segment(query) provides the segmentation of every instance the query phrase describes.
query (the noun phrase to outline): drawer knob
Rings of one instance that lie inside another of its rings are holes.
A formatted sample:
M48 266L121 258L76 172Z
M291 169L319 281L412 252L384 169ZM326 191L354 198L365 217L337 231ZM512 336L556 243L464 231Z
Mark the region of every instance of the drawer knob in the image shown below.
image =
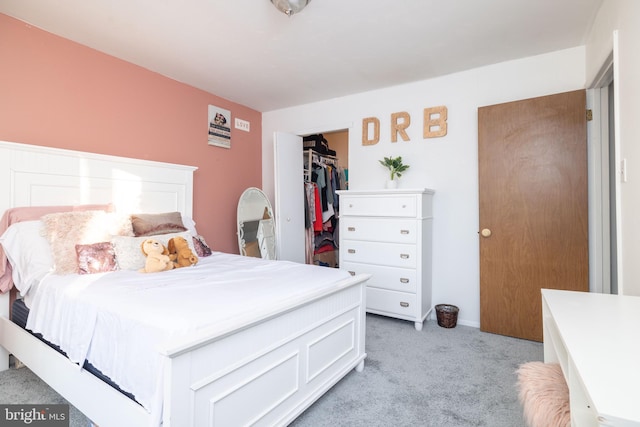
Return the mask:
M350 275L355 276L356 273L353 271L348 271Z
M354 249L348 249L348 253L352 254L356 253L356 250Z
M409 230L403 230L405 229L401 230L400 229L400 234L407 235L409 234Z
M400 258L403 259L409 259L409 254L400 254Z
M348 227L347 230L352 232L356 230L355 227Z
M353 204L349 204L349 207L352 208L353 206Z
M400 302L400 306L404 308L409 307L409 303L407 302Z
M406 208L406 205L402 205L402 208Z
M409 279L407 278L400 278L400 282L404 284L409 283Z

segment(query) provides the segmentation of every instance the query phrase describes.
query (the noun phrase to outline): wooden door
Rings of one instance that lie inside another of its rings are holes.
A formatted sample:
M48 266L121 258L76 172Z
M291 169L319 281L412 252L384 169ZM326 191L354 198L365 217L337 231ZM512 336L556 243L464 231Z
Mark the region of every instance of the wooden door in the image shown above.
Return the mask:
M586 92L582 90L478 108L479 151L480 243L480 326L483 331L538 341L542 340L541 288L588 291L588 242Z

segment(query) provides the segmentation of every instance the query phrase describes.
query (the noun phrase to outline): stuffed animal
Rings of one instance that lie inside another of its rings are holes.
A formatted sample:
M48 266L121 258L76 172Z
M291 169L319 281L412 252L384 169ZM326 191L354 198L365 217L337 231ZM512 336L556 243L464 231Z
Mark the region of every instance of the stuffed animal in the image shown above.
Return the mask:
M182 237L173 237L168 242L168 249L169 255L174 263L175 268L186 267L194 265L198 262L198 257L190 248L186 239Z
M174 268L174 263L170 260L168 249L160 242L153 239L146 239L141 244L141 251L146 256L145 267L139 270L141 272L149 273L169 270Z

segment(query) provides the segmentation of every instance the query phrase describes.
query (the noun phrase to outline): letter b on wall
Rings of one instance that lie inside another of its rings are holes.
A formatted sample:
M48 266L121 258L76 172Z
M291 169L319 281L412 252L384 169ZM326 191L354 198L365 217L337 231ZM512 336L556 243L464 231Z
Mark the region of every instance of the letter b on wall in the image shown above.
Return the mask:
M424 108L423 139L441 137L447 135L447 117L448 119L447 107L443 106L436 107Z

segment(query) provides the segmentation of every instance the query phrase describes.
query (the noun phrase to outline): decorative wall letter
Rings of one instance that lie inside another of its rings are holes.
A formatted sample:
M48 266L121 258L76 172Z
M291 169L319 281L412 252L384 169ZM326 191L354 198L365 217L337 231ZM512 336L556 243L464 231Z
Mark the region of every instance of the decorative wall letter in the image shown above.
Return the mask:
M374 145L378 143L380 138L380 119L373 117L363 119L362 126L362 145ZM373 137L369 139L369 130L371 124L373 128Z
M409 127L411 120L409 113L405 112L400 112L396 113L392 113L391 118L391 142L396 143L398 134L401 136L403 141L409 141L410 139L405 129ZM403 122L399 124L398 121L399 117L403 119Z
M446 136L448 128L448 110L446 106L439 106L423 108L423 138L426 139ZM394 143L398 142L398 134L406 142L411 140L406 130L410 127L411 121L411 116L407 111L391 113L390 132L391 130L390 141ZM362 120L362 145L376 145L380 140L380 120L375 117L369 117Z
M445 136L447 133L447 106L439 106L437 107L424 108L423 137L425 139ZM436 128L433 131L432 128Z

